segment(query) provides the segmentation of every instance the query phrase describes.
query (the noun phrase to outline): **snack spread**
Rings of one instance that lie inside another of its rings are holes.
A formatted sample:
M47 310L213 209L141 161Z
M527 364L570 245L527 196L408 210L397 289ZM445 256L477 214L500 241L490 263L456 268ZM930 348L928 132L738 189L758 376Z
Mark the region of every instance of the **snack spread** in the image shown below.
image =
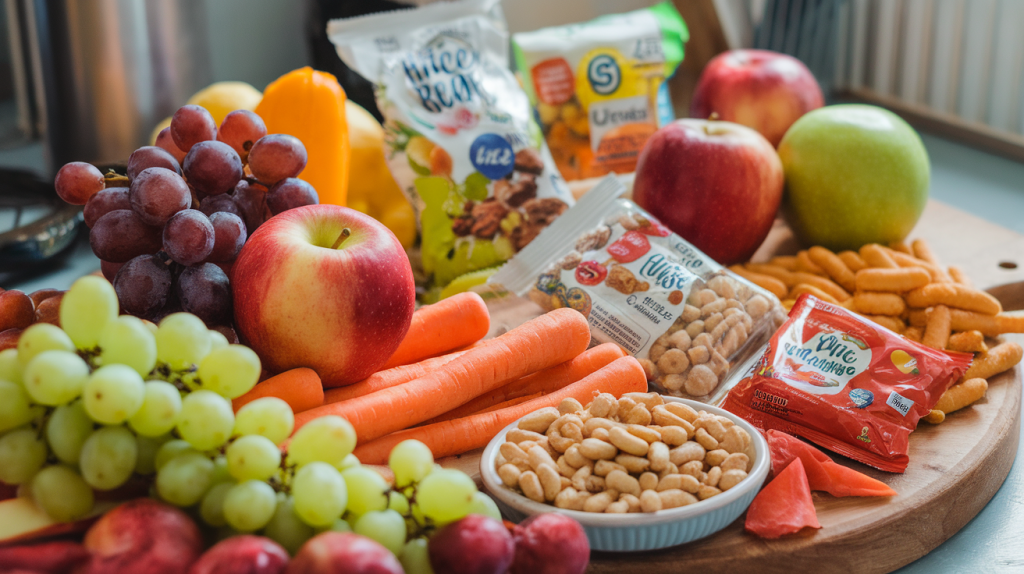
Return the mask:
M328 32L344 62L377 85L376 99L385 120L387 157L393 174L419 214L423 270L441 288L462 274L502 263L529 242L574 202L533 119L528 100L508 67L507 32L495 0L476 0L454 4L440 4L413 11L401 11L331 22Z
M683 59L683 46L690 34L672 2L663 2L650 8L622 14L604 16L586 23L542 29L513 35L514 52L522 83L535 109L558 169L566 179L572 180L633 171L640 151L649 137L661 126L673 120L674 115L666 81Z
M722 407L743 417L760 428L782 430L808 439L828 449L883 470L903 473L908 463L908 440L919 419L929 414L944 392L966 372L971 362L970 355L933 349L899 336L842 308L805 294L799 298L791 311L789 320L773 335L763 356L751 371L728 395Z
M719 388L735 365L751 355L783 320L781 308L772 294L727 271L627 199L615 199L623 188L611 177L597 186L543 235L490 279L512 291L527 296L546 310L569 306L587 317L595 341L616 343L641 360L649 379L669 394L712 402L726 390Z

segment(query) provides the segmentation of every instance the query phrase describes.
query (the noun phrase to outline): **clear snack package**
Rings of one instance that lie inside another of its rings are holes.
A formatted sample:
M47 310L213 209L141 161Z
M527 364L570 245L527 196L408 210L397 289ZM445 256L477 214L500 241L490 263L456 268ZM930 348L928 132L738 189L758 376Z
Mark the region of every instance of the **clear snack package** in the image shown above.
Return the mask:
M722 384L756 353L787 317L776 296L722 267L627 199L618 198L625 189L613 176L608 176L490 278L489 282L531 300L548 310L560 307L571 307L587 316L595 343L614 342L639 359L652 383L660 392L716 404L728 389Z
M571 192L559 173L532 114L528 98L509 69L508 32L498 0L464 0L460 2L442 2L415 9L393 11L329 22L328 34L343 62L375 84L376 102L385 119L385 150L391 172L417 211L422 243L422 265L431 287L440 288L466 273L500 264L518 252L573 203Z
M533 105L558 168L567 180L592 178L615 172L620 174L634 171L639 153L647 139L661 126L675 119L667 82L683 59L685 43L689 35L681 16L671 2L665 1L648 8L620 14L609 14L587 22L514 34L512 40L516 65L524 87Z

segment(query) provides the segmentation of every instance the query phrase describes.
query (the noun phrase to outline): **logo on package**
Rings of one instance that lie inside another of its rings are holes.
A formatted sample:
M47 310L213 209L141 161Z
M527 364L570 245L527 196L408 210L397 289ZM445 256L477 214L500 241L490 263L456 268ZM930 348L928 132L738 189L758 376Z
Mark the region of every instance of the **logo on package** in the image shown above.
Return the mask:
M608 55L599 55L591 60L588 66L587 75L590 84L595 93L602 95L608 95L614 93L619 87L621 80L621 72L617 63L614 58Z

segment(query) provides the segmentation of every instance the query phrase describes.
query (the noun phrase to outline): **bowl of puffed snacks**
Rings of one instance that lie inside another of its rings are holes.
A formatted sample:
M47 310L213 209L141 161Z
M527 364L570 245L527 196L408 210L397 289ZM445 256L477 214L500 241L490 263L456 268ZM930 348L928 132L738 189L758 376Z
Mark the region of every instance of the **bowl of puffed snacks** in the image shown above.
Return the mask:
M481 478L505 515L517 522L537 513L556 512L566 514L582 524L595 551L641 551L670 547L703 538L728 526L746 510L769 474L770 462L766 440L749 423L726 411L699 402L651 393L628 393L617 399L609 393L599 394L585 407L573 398L564 399L558 406L536 410L503 429L486 447L481 460Z

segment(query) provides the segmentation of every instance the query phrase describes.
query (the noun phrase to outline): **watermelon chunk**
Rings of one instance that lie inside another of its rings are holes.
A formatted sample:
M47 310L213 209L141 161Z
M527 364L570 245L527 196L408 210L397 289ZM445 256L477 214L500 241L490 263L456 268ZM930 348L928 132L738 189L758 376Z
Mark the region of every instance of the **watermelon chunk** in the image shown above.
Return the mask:
M898 493L887 485L857 471L835 463L828 456L812 446L788 434L775 430L768 430L766 435L769 446L773 474L778 474L796 459L802 461L811 490L824 491L837 497L854 496L893 496Z
M821 528L816 516L807 477L801 459L796 458L763 489L756 496L748 509L745 524L746 530L760 537L772 539L799 531L806 527Z

